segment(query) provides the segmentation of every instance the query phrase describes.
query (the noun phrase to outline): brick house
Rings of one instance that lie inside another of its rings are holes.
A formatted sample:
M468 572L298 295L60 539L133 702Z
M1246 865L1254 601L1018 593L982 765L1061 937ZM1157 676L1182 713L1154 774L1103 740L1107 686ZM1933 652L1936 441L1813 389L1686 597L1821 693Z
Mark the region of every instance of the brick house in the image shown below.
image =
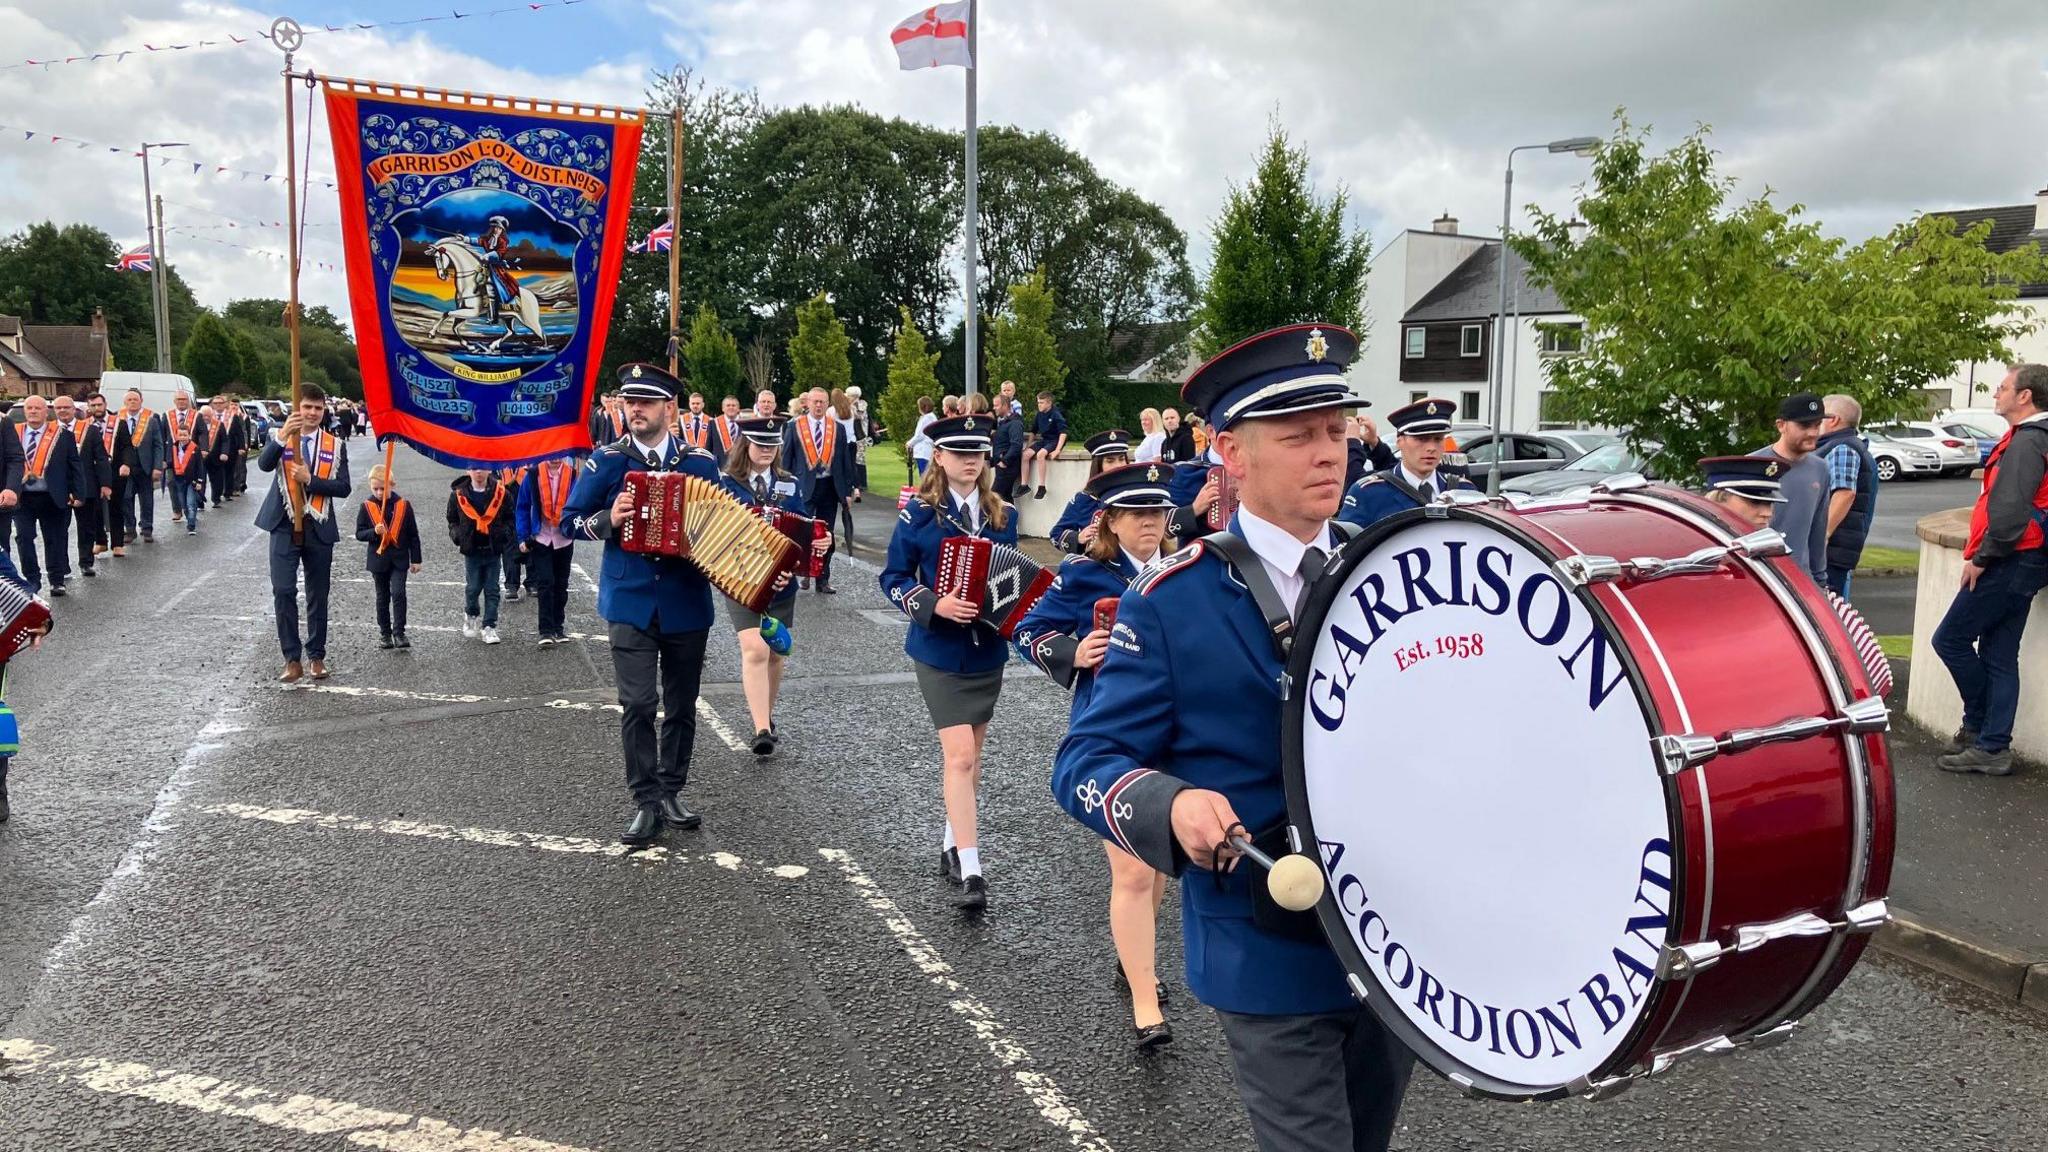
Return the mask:
M19 317L0 315L0 398L19 399L29 395L81 397L97 389L102 374L110 365L110 349L105 316L97 308L89 325L25 325Z

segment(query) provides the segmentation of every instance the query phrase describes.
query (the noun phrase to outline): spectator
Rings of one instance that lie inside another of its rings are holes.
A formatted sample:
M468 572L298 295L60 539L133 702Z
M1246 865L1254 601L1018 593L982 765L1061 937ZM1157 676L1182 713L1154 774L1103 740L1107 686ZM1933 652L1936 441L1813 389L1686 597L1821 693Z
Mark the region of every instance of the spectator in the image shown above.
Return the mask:
M1815 453L1824 412L1821 397L1811 393L1797 393L1782 401L1776 423L1778 440L1750 455L1774 457L1780 465L1777 477L1783 501L1775 509L1770 526L1785 536L1793 558L1819 585L1826 582L1826 513L1829 479L1827 463Z
M874 432L870 420L868 406L858 386L849 386L845 391L850 411L849 431L855 448L855 487L852 499L853 503L861 503L862 493L869 488L867 465L868 449L874 441Z
M2022 364L2012 367L1994 393L1994 410L2012 426L1985 462L1980 495L1972 510L1959 591L1932 637L1932 648L1948 668L1963 702L1962 725L1938 766L1948 771L2008 775L2012 769L2010 743L2019 697L2019 654L2023 631L2037 593L2048 584L2048 422L2048 365Z
M1013 499L1020 479L1025 439L1025 427L1020 405L1012 401L1003 405L998 415L992 450L995 467L994 485L996 492L1006 500Z
M918 416L913 433L908 442L914 469L913 484L920 481L929 467L932 458L933 444L926 435L926 429L938 418L934 415L932 399L921 396L917 398Z
M998 393L1001 403L994 407L998 415L1006 411L1013 405L1017 406L1021 411L1021 403L1017 402L1016 385L1013 380L1003 380L999 386Z
M991 406L989 398L986 394L978 392L964 398L964 414L987 414L991 412Z
M1189 414L1188 423L1196 457L1203 458L1207 455L1210 443L1210 435L1206 424L1200 416Z
M1051 391L1040 391L1036 400L1038 410L1031 422L1031 439L1025 450L1023 485L1026 489L1034 488L1032 476L1036 471L1035 498L1044 500L1050 463L1064 449L1068 436L1067 420L1056 406Z
M1164 463L1186 463L1196 460L1197 454L1191 428L1184 426L1177 411L1171 407L1161 411L1161 424L1164 435L1159 459Z
M950 394L943 397L942 408L943 418L949 419L962 414L960 397Z
M1825 586L1838 597L1848 598L1852 572L1858 564L1873 519L1878 495L1877 471L1860 431L1861 405L1856 399L1845 394L1830 394L1823 399L1824 413L1817 450L1830 472L1826 515Z
M1160 424L1160 413L1157 409L1147 407L1140 412L1140 421L1142 437L1133 454L1133 462L1144 463L1160 459L1166 435Z

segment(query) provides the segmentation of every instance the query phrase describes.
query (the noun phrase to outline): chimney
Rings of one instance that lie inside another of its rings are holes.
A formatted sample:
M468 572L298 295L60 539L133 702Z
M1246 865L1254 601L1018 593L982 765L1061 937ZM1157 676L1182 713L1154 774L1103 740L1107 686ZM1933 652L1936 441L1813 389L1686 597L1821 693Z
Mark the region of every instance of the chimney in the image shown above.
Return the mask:
M2036 192L2035 201L2035 212L2034 231L2039 232L2048 231L2048 186Z
M1454 234L1458 232L1459 221L1447 212L1432 222L1431 230L1435 233L1444 234ZM2043 203L2048 205L2048 198L2044 198ZM2044 193L2044 197L2048 197L2048 193ZM2048 211L2048 207L2041 210Z

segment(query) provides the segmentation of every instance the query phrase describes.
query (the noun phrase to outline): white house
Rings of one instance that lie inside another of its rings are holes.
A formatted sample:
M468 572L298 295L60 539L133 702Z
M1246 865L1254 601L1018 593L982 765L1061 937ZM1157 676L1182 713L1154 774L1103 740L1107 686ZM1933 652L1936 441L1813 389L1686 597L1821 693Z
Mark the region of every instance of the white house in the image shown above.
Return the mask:
M2037 192L2031 204L1950 211L1941 214L1953 217L1962 230L1989 219L1993 227L1986 244L1993 252L2006 252L2030 243L2048 246L2048 187ZM1945 381L1933 385L1930 399L1936 408L1989 408L1991 392L2006 373L2005 363L1997 361L1966 363ZM2034 332L2013 342L2009 350L2014 360L2048 364L2048 284L2023 285L2012 309L2040 325Z

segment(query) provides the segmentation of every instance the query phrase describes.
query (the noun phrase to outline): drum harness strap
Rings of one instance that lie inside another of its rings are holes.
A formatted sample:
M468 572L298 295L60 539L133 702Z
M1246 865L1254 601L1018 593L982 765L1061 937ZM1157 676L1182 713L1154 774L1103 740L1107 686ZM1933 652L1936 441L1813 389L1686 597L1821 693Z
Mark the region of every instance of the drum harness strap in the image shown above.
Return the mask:
M1215 548L1236 572L1263 616L1274 645L1276 655L1283 665L1287 662L1293 641L1296 606L1286 604L1265 571L1264 566L1246 541L1230 531L1218 531L1203 538L1205 546ZM1337 537L1339 550L1361 530L1356 525L1332 520L1329 525ZM1303 603L1316 582L1312 581L1303 586Z

